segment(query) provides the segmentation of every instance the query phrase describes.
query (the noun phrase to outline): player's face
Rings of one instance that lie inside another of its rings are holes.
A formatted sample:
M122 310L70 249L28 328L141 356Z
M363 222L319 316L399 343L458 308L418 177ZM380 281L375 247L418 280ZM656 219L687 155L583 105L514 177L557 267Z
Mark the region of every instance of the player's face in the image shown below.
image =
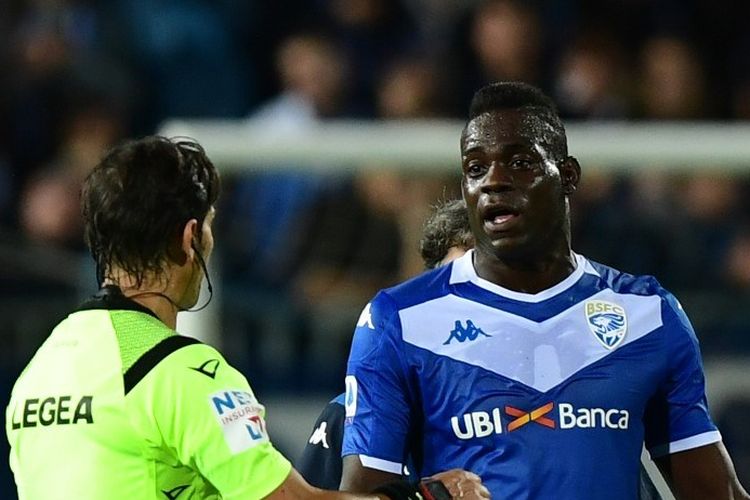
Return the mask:
M482 114L468 123L461 140L462 162L462 190L478 251L495 255L501 258L528 258L541 252L565 231L568 213L561 175L560 165L567 164L565 160L556 158L540 139L549 128L545 122L519 110L501 110Z

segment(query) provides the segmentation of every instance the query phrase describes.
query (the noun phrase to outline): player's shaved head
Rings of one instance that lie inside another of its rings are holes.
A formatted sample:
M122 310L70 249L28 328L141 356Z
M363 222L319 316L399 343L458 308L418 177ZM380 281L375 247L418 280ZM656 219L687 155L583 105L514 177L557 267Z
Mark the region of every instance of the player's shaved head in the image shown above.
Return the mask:
M529 118L524 122L527 133L535 138L552 152L557 159L564 159L568 154L566 132L554 102L539 89L531 85L521 82L496 82L481 88L474 95L469 108L469 122L484 114L497 111L518 109L525 112Z

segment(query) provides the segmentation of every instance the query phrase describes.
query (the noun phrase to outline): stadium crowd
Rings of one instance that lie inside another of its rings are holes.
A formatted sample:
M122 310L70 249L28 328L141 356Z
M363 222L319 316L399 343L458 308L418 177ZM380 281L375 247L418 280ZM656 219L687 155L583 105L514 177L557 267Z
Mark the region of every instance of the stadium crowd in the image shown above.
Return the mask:
M608 119L677 120L750 120L750 34L744 25L750 6L745 0L605 0L465 0L217 0L0 0L0 245L4 261L0 269L0 310L7 319L0 364L13 370L22 366L62 311L91 291L70 267L85 261L78 197L79 183L105 150L124 137L153 133L169 117L245 118L286 135L329 118L466 118L466 104L477 87L494 80L522 80L539 86L558 101L565 121ZM259 386L288 390L339 391L353 325L372 292L422 270L416 247L424 217L437 198L458 196L458 177L370 169L354 175L315 174L295 168L227 177L217 247L223 286L223 335L235 362ZM678 175L659 172L615 175L585 164L583 180L573 208L575 241L584 254L629 272L653 274L680 296L693 321L707 357L729 352L750 354L750 201L750 176L719 176L714 169ZM739 471L750 470L750 444L746 456L733 452Z

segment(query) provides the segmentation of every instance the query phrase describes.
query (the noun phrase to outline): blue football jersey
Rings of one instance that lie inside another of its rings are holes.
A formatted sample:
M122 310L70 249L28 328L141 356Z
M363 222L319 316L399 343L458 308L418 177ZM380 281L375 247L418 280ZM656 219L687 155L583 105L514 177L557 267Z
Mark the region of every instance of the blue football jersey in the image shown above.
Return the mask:
M463 468L480 475L495 498L638 499L640 459L643 442L653 457L715 443L721 439L707 409L703 369L697 339L680 303L652 277L628 275L576 255L577 269L562 282L536 295L514 292L480 278L473 267L473 251L451 264L379 293L365 309L358 320L348 365L343 455L358 454L364 466L399 473L407 456L411 458L419 478L452 468Z

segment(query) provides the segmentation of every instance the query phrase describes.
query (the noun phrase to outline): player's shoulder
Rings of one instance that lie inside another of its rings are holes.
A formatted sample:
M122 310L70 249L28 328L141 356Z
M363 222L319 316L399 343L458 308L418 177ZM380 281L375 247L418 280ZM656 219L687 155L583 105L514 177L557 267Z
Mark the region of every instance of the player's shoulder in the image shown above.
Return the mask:
M451 270L454 264L451 264L435 269L427 271L392 287L383 290L378 294L380 301L390 303L391 306L399 310L414 306L446 295L450 293L450 286Z
M188 390L197 393L221 392L227 390L238 390L250 392L249 385L244 375L230 365L217 349L192 338L179 335L173 337L180 345L168 352L148 354L143 358L151 361L134 374L132 380L128 380L129 373L124 374L126 389L147 386L146 393L153 391L160 392L181 392Z
M649 275L640 275L628 273L586 258L586 265L589 271L599 276L606 287L619 294L628 294L644 296L652 296L656 295L664 297L670 294L659 282L656 277Z
M609 266L587 259L586 264L590 271L598 275L603 282L603 286L618 294L626 295L635 295L645 297L658 297L661 306L662 314L672 317L683 323L687 322L682 306L673 293L661 285L657 278L651 275L638 275L624 272Z
M319 416L316 422L316 427L318 426L323 422L327 422L327 426L330 427L342 426L345 418L345 400L346 394L342 393L328 403Z
M185 368L213 379L216 379L221 372L229 369L234 370L227 362L222 354L214 347L210 345L193 338L180 335L177 335L175 340L180 339L182 345L162 358L159 365L162 370L167 372L176 371L183 372Z
M449 266L435 270L429 271L393 287L379 291L371 301L365 305L356 324L354 338L350 355L350 361L354 359L364 360L368 358L381 347L391 341L399 342L401 338L401 312L409 307L425 303L448 293L448 286L450 273Z

